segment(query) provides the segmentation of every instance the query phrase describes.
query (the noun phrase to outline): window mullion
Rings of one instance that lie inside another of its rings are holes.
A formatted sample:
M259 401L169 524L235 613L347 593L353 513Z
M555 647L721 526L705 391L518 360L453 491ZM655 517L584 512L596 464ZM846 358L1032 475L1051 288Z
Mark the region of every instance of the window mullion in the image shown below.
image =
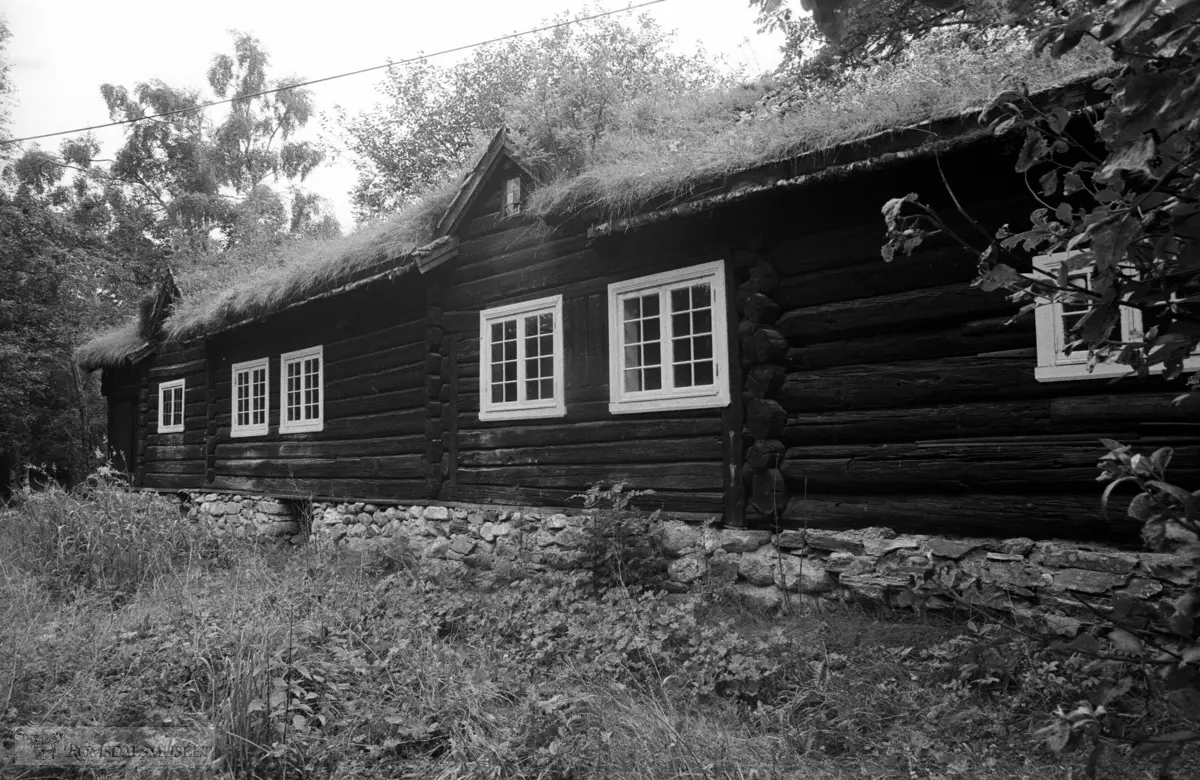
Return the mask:
M517 404L525 404L527 400L525 370L526 320L528 315L518 315L516 319L517 355L516 375L517 383Z
M662 362L662 388L664 393L674 392L675 388L674 384L673 317L669 308L671 299L670 288L665 287L659 290L660 299L659 314L661 319L660 326L660 335L663 340L662 347L660 351Z

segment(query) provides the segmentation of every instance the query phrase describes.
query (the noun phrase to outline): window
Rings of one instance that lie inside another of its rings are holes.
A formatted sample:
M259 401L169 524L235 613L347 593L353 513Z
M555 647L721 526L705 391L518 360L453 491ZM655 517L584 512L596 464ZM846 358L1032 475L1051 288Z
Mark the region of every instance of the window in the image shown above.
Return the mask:
M231 437L241 437L268 434L268 426L269 362L267 358L234 364L232 371L233 386L232 393L232 418Z
M482 311L480 318L480 420L493 420L565 416L563 383L562 295Z
M184 432L184 411L185 379L180 379L159 384L159 414L158 433L164 433Z
M725 406L729 402L728 363L724 269L722 260L693 267L609 285L610 411L616 413Z
M1084 347L1068 352L1067 347L1072 341L1070 331L1089 310L1087 301L1068 301L1039 305L1035 311L1038 362L1034 372L1037 380L1045 382L1117 377L1133 374L1132 367L1108 360L1097 362L1089 371L1088 350ZM1128 342L1142 341L1142 317L1139 311L1122 306L1120 312L1121 320L1112 338ZM1076 253L1062 252L1034 258L1035 267L1055 277L1061 264ZM1092 268L1070 269L1067 276L1068 283L1086 290L1092 289ZM1189 371L1200 367L1200 356L1185 361L1184 367ZM1150 368L1152 373L1162 372L1162 365Z
M513 216L521 213L522 209L522 193L521 178L518 176L506 179L505 185L503 209L502 214L506 217Z
M319 431L323 429L323 346L318 346L281 355L281 372L280 433L294 433Z

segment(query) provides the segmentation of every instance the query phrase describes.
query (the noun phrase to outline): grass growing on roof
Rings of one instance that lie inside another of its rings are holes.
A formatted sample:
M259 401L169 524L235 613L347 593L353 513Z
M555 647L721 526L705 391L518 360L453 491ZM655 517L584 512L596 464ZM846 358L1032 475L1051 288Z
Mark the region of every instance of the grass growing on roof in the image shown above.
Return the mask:
M590 153L584 171L563 176L538 189L531 198L530 213L556 220L581 214L590 219L625 217L668 195L676 202L706 194L703 189L725 175L873 136L884 131L960 114L980 107L1002 90L1023 84L1031 91L1060 85L1111 66L1102 47L1080 47L1062 59L1030 56L1025 41L996 44L985 51L917 43L903 58L848 77L838 86L793 89L786 102L776 99L764 107L757 103L766 90L751 85L715 95L652 95L628 112L622 127L602 139Z
M224 253L225 261L219 264L198 264L193 270L181 275L179 283L184 295L164 323L164 336L181 342L245 320L270 314L309 296L337 286L353 274L385 261L397 258L430 240L437 220L457 190L458 180L450 180L391 218L359 229L351 235L331 240L312 239L286 242L259 259L260 264L252 266L229 262L229 258L238 259L238 252Z
M104 366L118 365L146 344L140 333L138 317L135 316L117 328L103 333L91 339L76 350L74 359L83 369L90 370Z

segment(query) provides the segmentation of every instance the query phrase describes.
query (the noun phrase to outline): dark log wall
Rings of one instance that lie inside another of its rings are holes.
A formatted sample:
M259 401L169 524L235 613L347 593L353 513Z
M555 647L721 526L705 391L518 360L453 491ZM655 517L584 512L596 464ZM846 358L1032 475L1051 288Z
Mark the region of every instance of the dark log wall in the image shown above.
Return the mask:
M406 277L290 309L260 324L244 327L212 339L209 346L213 388L208 412L212 433L205 485L215 489L297 496L392 500L423 496L426 473L425 449L426 327L421 289ZM324 430L310 433L279 433L280 405L280 354L322 344L324 369ZM269 429L267 435L231 438L232 364L270 357Z
M140 382L140 428L144 444L138 458L138 485L158 489L183 489L200 487L204 484L207 399L207 372L203 347L167 345L160 348L156 355L139 365ZM184 431L180 433L158 434L159 398L159 384L181 378L185 380L184 407Z
M747 370L748 474L751 506L790 498L782 517L786 524L825 528L885 525L901 531L1136 541L1136 528L1124 519L1120 502L1107 519L1101 514L1096 462L1104 450L1097 440L1108 436L1146 448L1169 445L1177 449L1172 471L1185 484L1195 481L1200 460L1200 422L1194 408L1171 406L1179 390L1157 379L1113 382L1101 379L1046 383L1035 381L1035 336L1031 322L1005 325L1015 308L1001 293L986 294L967 286L976 269L970 255L942 239L932 239L913 256L885 264L879 257L883 231L879 208L884 200L914 190L953 214L932 160L909 162L845 183L794 195L768 208L733 210L725 217L748 227L730 238L754 246L780 279L766 297L746 298L742 335L763 350L752 362L783 367ZM1011 167L1011 158L976 154L942 156L952 187L971 212L992 230L1006 221L1018 230L1037 205ZM954 228L979 243L979 237L959 218ZM753 388L748 380L758 372L763 382Z
M454 349L441 351L443 371L453 371L455 408L445 405L431 418L442 433L445 472L439 495L442 500L559 505L597 480L626 480L635 488L656 490L656 496L644 503L671 511L723 513L722 409L616 415L608 411L607 284L721 258L717 246L668 250L652 246L589 246L583 233L567 230L554 235L531 219L498 219L500 200L495 194L480 200L462 231L458 258L428 275L430 301L438 310L445 338ZM566 416L561 418L483 422L479 420L479 317L482 309L554 295L563 294ZM499 191L499 176L488 190ZM457 436L446 437L453 425Z

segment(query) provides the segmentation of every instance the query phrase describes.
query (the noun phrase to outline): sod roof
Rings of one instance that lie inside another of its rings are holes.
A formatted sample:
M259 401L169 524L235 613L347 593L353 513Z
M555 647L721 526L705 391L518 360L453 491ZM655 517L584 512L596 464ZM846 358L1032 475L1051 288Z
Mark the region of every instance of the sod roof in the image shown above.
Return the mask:
M1020 86L1033 94L1097 76L1109 65L1102 50L1081 47L1062 59L1029 58L1023 45L990 51L914 55L833 87L812 89L802 85L768 88L758 84L716 94L685 96L631 112L632 120L610 132L592 151L583 170L563 172L535 189L527 212L548 222L583 221L609 232L615 223L634 228L636 215L685 213L689 206L718 205L726 199L737 174L804 157L808 177L846 161L840 150L857 149L851 156L858 170L880 138L892 135L915 147L939 142L926 129L949 118L968 119L1001 90ZM391 218L339 239L290 242L279 261L261 267L241 268L220 280L179 278L183 296L161 323L163 339L183 342L267 316L316 295L328 293L375 270L407 271L430 240L472 168L437 188ZM119 365L146 346L135 321L94 337L76 351L77 362L87 369ZM894 142L882 158L897 155ZM978 130L963 137L983 136Z

